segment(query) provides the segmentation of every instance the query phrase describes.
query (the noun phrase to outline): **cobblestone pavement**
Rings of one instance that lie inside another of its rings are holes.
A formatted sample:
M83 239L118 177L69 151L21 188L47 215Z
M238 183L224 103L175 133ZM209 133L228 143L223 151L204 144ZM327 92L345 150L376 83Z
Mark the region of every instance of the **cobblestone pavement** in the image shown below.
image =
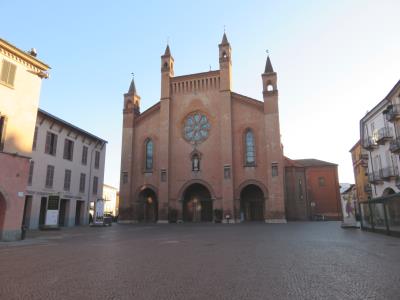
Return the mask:
M67 229L55 232L30 232L26 241L0 244L0 299L342 299L400 299L400 239L353 229L341 229L339 222L300 222L284 224L243 224L229 225L221 224L115 225L105 228L92 228L86 227Z

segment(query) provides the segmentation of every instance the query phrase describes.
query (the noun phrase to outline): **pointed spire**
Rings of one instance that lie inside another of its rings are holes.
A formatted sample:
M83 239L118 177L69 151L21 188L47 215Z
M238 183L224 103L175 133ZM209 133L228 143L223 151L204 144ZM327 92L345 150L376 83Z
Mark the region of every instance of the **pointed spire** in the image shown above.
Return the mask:
M267 58L264 74L265 73L272 73L274 72L270 59L269 54Z
M166 56L166 55L170 56L171 55L170 51L169 44L167 44L167 47L166 47L164 55Z
M129 89L128 94L136 94L136 89L134 79L134 77L132 77L132 79Z
M224 32L221 44L229 44L227 37L225 32Z

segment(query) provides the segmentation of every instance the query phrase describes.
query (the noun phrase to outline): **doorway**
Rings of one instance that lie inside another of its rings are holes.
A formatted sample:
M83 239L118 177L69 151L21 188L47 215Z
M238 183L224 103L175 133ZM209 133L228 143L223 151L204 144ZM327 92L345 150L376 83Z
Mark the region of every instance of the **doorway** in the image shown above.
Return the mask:
M40 210L39 217L39 227L45 225L45 221L47 208L47 197L42 197L41 200Z
M183 206L183 221L188 222L213 222L213 204L209 190L203 185L198 183L194 183L187 188L184 193Z
M139 195L139 202L138 219L139 221L150 222L157 222L158 218L158 202L156 193L151 189L149 188L145 188L147 189L142 190Z
M76 202L75 219L75 225L78 226L82 224L82 220L83 214L82 216L83 210L84 201L77 200Z
M262 191L258 186L253 184L250 184L242 189L240 196L240 208L243 220L246 221L264 221L264 195Z
M65 199L61 199L59 212L58 225L62 227L64 226L68 226L68 219L67 221L68 213L67 215L69 204L69 200Z

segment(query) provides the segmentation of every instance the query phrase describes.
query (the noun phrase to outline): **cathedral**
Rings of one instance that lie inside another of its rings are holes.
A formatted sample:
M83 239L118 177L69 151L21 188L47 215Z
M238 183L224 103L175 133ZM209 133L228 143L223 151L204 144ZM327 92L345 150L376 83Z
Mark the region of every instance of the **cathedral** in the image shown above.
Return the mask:
M140 100L133 79L128 91L124 96L119 219L120 223L149 222L219 222L264 221L270 223L286 222L284 191L284 158L280 135L277 80L277 74L273 69L270 58L267 57L264 72L261 76L263 102L234 92L231 85L232 62L231 58L232 50L225 32L219 47L219 70L178 76L174 76L174 59L168 44L161 58L161 100L145 111L140 112Z

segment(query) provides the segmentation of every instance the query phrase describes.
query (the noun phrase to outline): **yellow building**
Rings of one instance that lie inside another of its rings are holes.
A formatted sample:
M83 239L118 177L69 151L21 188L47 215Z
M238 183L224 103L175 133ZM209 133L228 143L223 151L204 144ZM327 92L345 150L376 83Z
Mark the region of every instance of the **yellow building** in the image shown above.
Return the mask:
M355 179L356 193L356 197L358 202L368 200L371 194L371 186L368 182L367 169L368 171L368 155L366 151L361 147L360 140L350 149L351 156L352 154L353 170Z
M23 51L0 38L0 240L15 240L20 238L23 213L25 203L24 196L28 179L29 168L37 114L42 79L48 77L47 71L49 66L38 60L34 49L28 52Z

